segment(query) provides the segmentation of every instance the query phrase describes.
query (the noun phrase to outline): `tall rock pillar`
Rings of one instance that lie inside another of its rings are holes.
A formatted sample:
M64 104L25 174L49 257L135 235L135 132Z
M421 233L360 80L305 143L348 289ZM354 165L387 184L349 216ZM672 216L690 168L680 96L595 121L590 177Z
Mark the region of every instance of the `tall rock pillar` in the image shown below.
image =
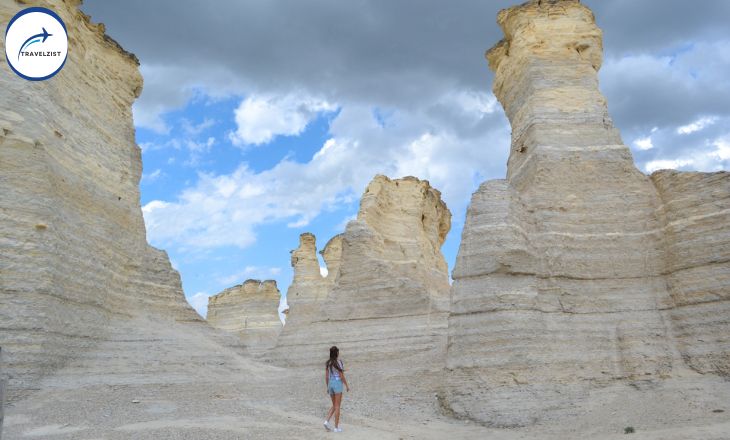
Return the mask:
M446 404L457 414L491 424L506 426L528 425L554 413L570 413L592 389L618 381L658 379L668 375L679 357L672 347L669 320L662 310L672 306L663 272L662 218L657 214L661 204L651 180L634 166L632 157L608 115L606 101L598 89L597 73L602 59L601 33L590 10L575 0L531 1L499 12L498 21L506 37L486 53L490 68L496 73L493 88L512 125L512 140L506 180L486 181L473 196L468 212L453 278L447 365Z

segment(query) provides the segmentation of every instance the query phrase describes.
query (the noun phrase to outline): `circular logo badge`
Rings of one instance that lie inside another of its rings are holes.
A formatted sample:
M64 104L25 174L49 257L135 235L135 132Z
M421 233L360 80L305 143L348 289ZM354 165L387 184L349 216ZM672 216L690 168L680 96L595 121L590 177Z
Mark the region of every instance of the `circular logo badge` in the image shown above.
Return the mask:
M12 18L7 27L5 35L5 53L8 64L15 73L26 80L37 81L49 79L59 72L66 61L68 50L68 38L65 24L59 16L49 9L38 7L31 7L21 11Z

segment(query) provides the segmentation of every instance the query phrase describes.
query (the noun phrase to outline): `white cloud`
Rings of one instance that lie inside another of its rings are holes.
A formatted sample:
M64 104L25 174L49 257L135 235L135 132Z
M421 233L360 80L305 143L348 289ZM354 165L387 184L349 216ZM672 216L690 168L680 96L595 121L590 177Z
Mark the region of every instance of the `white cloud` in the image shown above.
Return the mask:
M481 118L496 111L502 111L496 98L492 93L485 91L463 90L458 90L444 96L440 101L448 105L456 104L463 112L467 116L473 118Z
M286 295L282 295L279 306L278 311L280 319L283 325L285 325L286 319L286 315L284 312L288 310L289 308L287 301Z
M726 135L718 137L711 141L707 140L702 144L694 146L684 154L671 159L656 159L648 161L644 166L645 171L648 173L661 169L676 169L691 170L709 172L718 171L730 168L730 135Z
M463 209L476 185L487 177L501 177L509 149L510 135L501 112L486 113L490 107L489 101L466 92L459 99L446 98L437 100L433 105L409 111L394 110L389 116L387 127L380 124L370 106L344 105L330 125L331 136L309 162L299 163L286 158L270 169L257 172L242 163L233 173L218 175L200 173L197 184L179 194L174 202L153 201L143 207L150 242L160 247L211 248L225 246L248 247L256 241L255 226L284 220L290 228L302 228L323 211L358 199L367 184L378 172L395 178L410 175L429 180L440 191L454 213ZM474 105L464 107L464 98ZM280 102L288 98L276 98L271 101ZM461 116L465 111L471 116L465 119ZM471 117L472 113L486 116Z
M281 273L282 269L279 267L246 266L243 270L230 275L218 278L218 282L223 286L231 286L237 284L239 284L247 279L252 279L265 280L274 278Z
M146 183L151 183L155 181L159 178L164 175L164 174L161 169L157 169L152 172L148 174L143 174L141 180Z
M147 128L158 134L167 134L170 132L170 128L162 117L162 113L167 110L167 107L154 105L150 106L140 105L135 103L133 106L133 115L135 126Z
M662 169L676 169L687 166L692 165L694 161L691 159L682 159L666 160L663 159L659 160L655 160L647 162L645 166L645 172L650 173Z
M730 140L726 139L717 139L712 143L716 147L716 151L711 154L721 161L726 161L730 160Z
M210 295L204 292L199 292L186 299L189 303L196 311L201 317L205 318L207 314L208 300Z
M320 269L320 275L323 277L327 277L328 273L328 269L326 267L320 266L319 271Z
M183 164L183 165L195 167L199 165L203 157L210 152L216 141L215 137L209 137L205 140L198 141L193 139L185 139L183 142L189 153L188 159Z
M651 136L648 136L643 138L639 138L634 141L634 144L638 149L643 150L648 150L653 148L654 146L653 145Z
M190 136L195 136L199 135L203 132L215 125L216 121L213 119L208 118L204 118L204 120L197 124L192 123L190 120L183 118L181 121L181 125L186 134Z
M234 145L258 145L270 142L277 136L284 135L299 135L319 113L335 111L337 107L327 101L297 94L290 94L283 96L272 96L252 95L243 100L235 112L235 120L238 128L230 134L230 138Z
M717 121L718 117L702 117L691 123L677 128L677 134L690 134L701 130L713 124Z

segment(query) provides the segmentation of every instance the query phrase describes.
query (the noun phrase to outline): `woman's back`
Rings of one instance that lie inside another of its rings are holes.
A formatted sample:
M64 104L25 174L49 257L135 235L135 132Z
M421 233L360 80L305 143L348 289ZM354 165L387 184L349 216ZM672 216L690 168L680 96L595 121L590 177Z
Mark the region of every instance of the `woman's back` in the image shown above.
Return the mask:
M329 365L329 375L330 379L334 379L339 380L340 378L340 370L344 370L344 366L341 360L338 359L336 362L338 367L339 365L339 369L333 365Z

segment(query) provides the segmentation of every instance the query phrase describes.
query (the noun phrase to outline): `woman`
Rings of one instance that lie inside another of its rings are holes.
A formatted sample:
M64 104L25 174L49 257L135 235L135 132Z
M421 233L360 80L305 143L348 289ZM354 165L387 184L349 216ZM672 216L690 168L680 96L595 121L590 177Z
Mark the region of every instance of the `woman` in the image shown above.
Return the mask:
M330 347L330 355L329 359L326 363L325 380L327 388L327 392L330 396L332 401L332 405L328 413L327 418L324 422L324 426L327 431L340 432L343 430L339 426L340 412L340 408L342 397L343 382L347 391L350 391L344 372L344 364L338 359L339 353L339 349L335 346ZM329 423L330 418L335 415L335 425L333 429Z

